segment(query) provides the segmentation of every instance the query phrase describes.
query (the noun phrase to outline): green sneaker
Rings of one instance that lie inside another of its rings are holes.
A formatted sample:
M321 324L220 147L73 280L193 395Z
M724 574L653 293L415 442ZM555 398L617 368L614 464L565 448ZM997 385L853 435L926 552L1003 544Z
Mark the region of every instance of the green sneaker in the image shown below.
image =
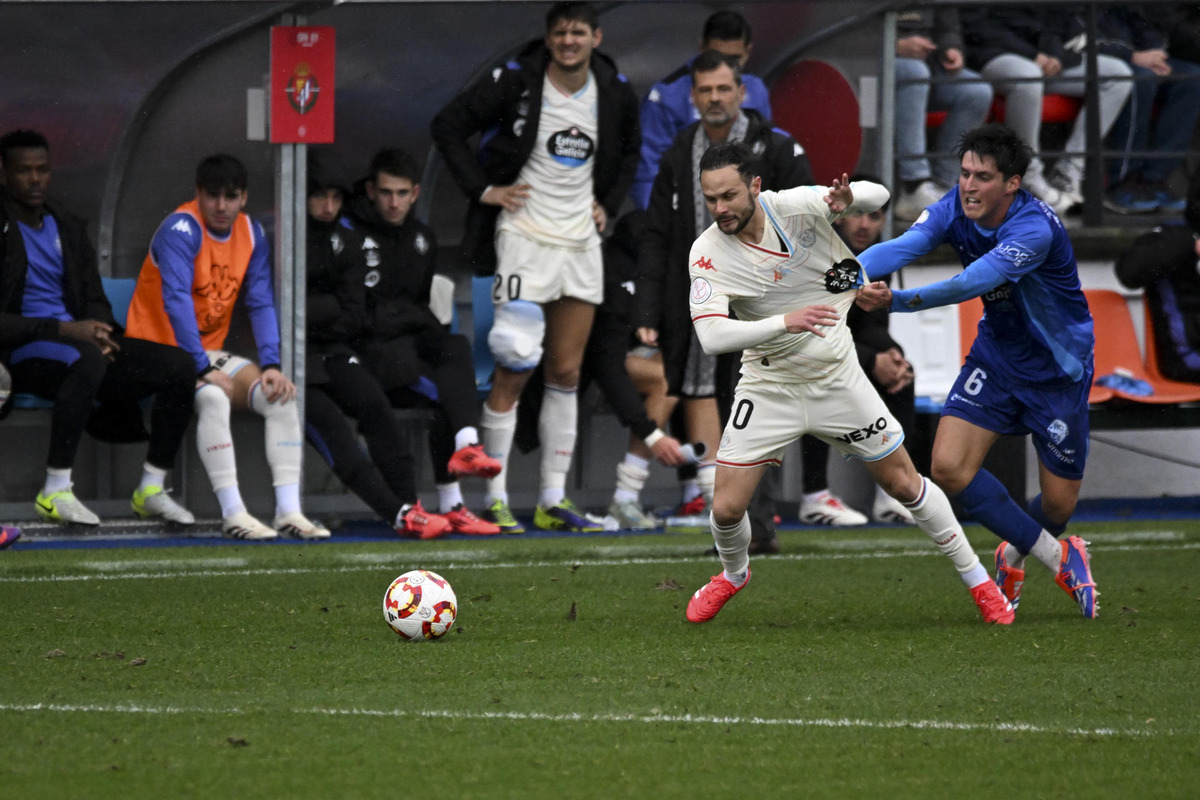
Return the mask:
M500 527L500 532L504 534L517 534L524 533L525 529L515 517L506 502L496 499L482 513L482 517Z
M558 505L548 508L539 505L536 509L534 519L534 526L542 530L583 532L598 532L604 529L602 524L594 522L579 512L576 506L569 499L564 498Z
M76 498L72 490L68 489L52 493L47 496L40 493L36 497L35 506L39 516L50 521L88 525L99 525L100 519Z

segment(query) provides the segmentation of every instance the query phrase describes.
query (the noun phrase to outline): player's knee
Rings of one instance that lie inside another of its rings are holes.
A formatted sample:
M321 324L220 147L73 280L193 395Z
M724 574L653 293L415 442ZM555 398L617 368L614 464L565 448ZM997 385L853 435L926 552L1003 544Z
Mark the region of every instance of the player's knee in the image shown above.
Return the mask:
M1041 503L1043 512L1050 521L1059 524L1066 524L1073 515L1077 504L1077 496L1049 496L1043 492Z
M970 482L971 476L967 474L961 463L956 460L938 458L936 452L931 464L930 477L941 489L949 495L954 495L962 492Z
M545 330L545 321L542 308L537 304L526 301L511 301L496 308L494 323L488 337L488 344L497 364L513 372L531 371L541 360L543 353L543 341Z
M205 384L195 391L195 408L200 424L223 423L228 421L231 411L231 404L229 398L223 390L213 384Z
M744 503L732 502L726 497L714 497L711 511L713 520L717 525L723 528L728 528L738 523L744 516L748 506Z
M268 401L265 390L260 382L252 387L250 395L250 406L253 411L266 419L286 419L297 417L298 409L296 402L272 402Z

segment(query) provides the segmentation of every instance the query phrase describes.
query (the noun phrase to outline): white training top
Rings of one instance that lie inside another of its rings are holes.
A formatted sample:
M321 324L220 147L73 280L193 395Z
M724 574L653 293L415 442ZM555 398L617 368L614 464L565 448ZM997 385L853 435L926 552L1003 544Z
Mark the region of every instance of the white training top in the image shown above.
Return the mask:
M752 245L720 231L715 222L695 240L690 255L690 304L692 320L702 347L711 354L743 350L742 375L748 378L787 383L819 380L852 355L855 347L845 319L856 295L854 286L836 293L827 288L827 270L854 256L830 224L838 217L875 211L890 197L886 188L872 182L852 182L854 201L842 214L833 215L823 198L831 192L830 186L803 186L779 192L762 191L758 200L767 217L762 243ZM841 316L834 326L821 328L824 338L811 333L787 333L784 323L785 313L811 305L830 305ZM853 278L860 278L861 270L855 261ZM736 321L728 317L731 310L737 315Z
M573 95L566 94L547 77L543 83L542 104L536 139L531 155L521 169L517 181L532 186L524 207L515 213L501 211L497 230L512 231L542 244L575 249L585 249L599 244L600 239L592 215L594 195L593 173L598 135L598 93L594 76L589 70L586 86Z

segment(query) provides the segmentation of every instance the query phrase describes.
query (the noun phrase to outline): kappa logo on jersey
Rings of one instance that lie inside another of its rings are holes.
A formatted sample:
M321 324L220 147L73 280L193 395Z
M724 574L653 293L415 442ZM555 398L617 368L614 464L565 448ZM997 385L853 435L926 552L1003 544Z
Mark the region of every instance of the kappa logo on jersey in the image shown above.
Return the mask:
M421 233L418 232L414 240L414 246L418 253L422 255L426 254L430 247L428 239Z
M923 223L928 220L930 215L928 209L923 209L913 224L915 226Z
M762 140L758 140L753 144L751 148L753 153L756 157L760 157L765 151L766 145Z
M1010 262L1015 266L1021 266L1034 256L1032 251L1018 244L1010 242L1001 242L992 251L1002 258Z
M860 266L857 261L850 259L845 259L825 272L825 287L828 292L837 294L848 291L857 285Z
M712 287L708 280L703 278L694 278L691 285L690 298L691 302L698 305L704 303L711 297L713 292Z
M190 223L187 219L179 219L171 228L171 230L180 232L189 236L192 234L192 229Z
M583 166L595 151L595 145L592 139L577 127L573 126L569 129L551 134L547 141L547 149L551 157L556 161L570 167L578 167Z
M695 262L691 265L704 270L717 271L711 260L702 256Z
M885 417L880 417L868 426L852 431L837 438L847 443L864 441L877 434L882 434L881 442L886 443L891 438L885 431L887 421Z
M634 281L630 280L629 281L625 281L620 284L621 288L628 292L631 296L636 294L636 285Z

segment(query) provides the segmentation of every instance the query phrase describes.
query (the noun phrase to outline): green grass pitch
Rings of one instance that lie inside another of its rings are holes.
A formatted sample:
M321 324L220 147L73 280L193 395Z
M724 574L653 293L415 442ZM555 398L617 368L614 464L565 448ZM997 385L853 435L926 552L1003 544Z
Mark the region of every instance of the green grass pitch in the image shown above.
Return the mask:
M13 550L0 555L0 796L7 798L755 798L1195 798L1200 792L1200 522L1174 521L1075 524L1071 531L1091 540L1101 618L1085 621L1046 570L1031 563L1023 602L1013 627L985 626L950 566L915 528L782 531L783 555L755 559L753 581L709 625L690 625L682 615L689 595L719 569L702 536L659 535L404 542L86 550ZM433 569L451 581L460 603L456 628L436 643L407 643L389 631L380 606L391 579L412 568ZM995 538L973 526L968 535L989 567Z

